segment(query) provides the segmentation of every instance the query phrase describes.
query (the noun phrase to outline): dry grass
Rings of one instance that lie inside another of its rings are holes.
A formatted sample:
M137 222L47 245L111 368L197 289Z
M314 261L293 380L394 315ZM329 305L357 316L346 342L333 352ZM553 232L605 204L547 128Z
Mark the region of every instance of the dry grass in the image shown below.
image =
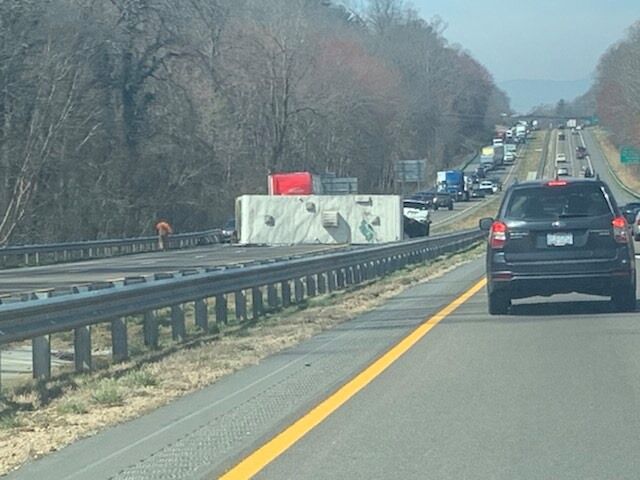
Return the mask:
M272 314L257 322L247 322L216 335L206 335L185 345L174 345L169 351L157 352L152 356L114 365L92 374L79 375L71 374L44 384L33 383L15 390L0 399L0 474L7 473L29 460L60 449L80 438L89 436L107 427L139 416L190 392L200 389L241 368L258 363L262 359L376 307L413 284L435 278L480 255L484 247L476 247L466 252L437 260L428 265L413 266L379 281L308 300L303 304Z
M626 186L636 192L640 192L640 165L626 165L621 163L620 158L620 151L613 143L610 138L608 133L600 127L597 127L592 130L604 154L605 159L620 181Z

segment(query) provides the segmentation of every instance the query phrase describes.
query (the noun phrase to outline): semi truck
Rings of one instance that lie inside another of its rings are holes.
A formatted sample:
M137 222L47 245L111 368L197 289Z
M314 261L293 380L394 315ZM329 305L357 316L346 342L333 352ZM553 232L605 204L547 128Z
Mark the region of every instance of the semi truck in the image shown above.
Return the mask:
M490 170L494 168L495 164L494 153L494 146L487 146L482 148L481 154L480 161L481 166L486 170Z
M493 152L494 150L494 167L498 167L503 165L504 163L504 145L494 145Z
M469 185L463 171L461 170L449 170L445 171L441 171L437 172L437 183L436 187L438 192L446 192L452 195L457 201L469 201L470 197Z

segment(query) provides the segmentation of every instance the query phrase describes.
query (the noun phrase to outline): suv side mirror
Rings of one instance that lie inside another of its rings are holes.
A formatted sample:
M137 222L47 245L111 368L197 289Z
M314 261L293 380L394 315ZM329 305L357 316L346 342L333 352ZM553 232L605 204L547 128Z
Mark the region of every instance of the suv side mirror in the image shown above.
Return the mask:
M494 219L489 217L487 218L482 218L479 222L479 226L480 230L489 232L494 221Z

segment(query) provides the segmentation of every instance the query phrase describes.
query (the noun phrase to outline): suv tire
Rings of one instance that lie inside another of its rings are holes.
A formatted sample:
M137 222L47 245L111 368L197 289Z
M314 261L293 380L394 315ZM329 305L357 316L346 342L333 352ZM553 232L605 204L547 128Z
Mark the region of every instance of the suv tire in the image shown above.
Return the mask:
M508 313L509 308L511 304L511 300L509 296L503 292L494 292L488 294L488 301L489 313L492 315L503 315Z
M615 293L611 296L611 300L615 309L620 312L632 312L636 310L636 294L635 281L632 284L623 288L619 291Z

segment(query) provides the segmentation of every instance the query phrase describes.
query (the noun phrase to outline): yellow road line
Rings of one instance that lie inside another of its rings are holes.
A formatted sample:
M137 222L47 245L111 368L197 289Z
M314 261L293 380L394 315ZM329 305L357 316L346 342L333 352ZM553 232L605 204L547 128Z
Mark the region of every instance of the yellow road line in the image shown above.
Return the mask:
M423 323L388 351L342 387L280 433L245 458L219 478L223 480L242 480L250 478L258 473L265 467L288 449L370 383L418 342L437 324L456 310L486 285L486 279L483 278L451 303Z

